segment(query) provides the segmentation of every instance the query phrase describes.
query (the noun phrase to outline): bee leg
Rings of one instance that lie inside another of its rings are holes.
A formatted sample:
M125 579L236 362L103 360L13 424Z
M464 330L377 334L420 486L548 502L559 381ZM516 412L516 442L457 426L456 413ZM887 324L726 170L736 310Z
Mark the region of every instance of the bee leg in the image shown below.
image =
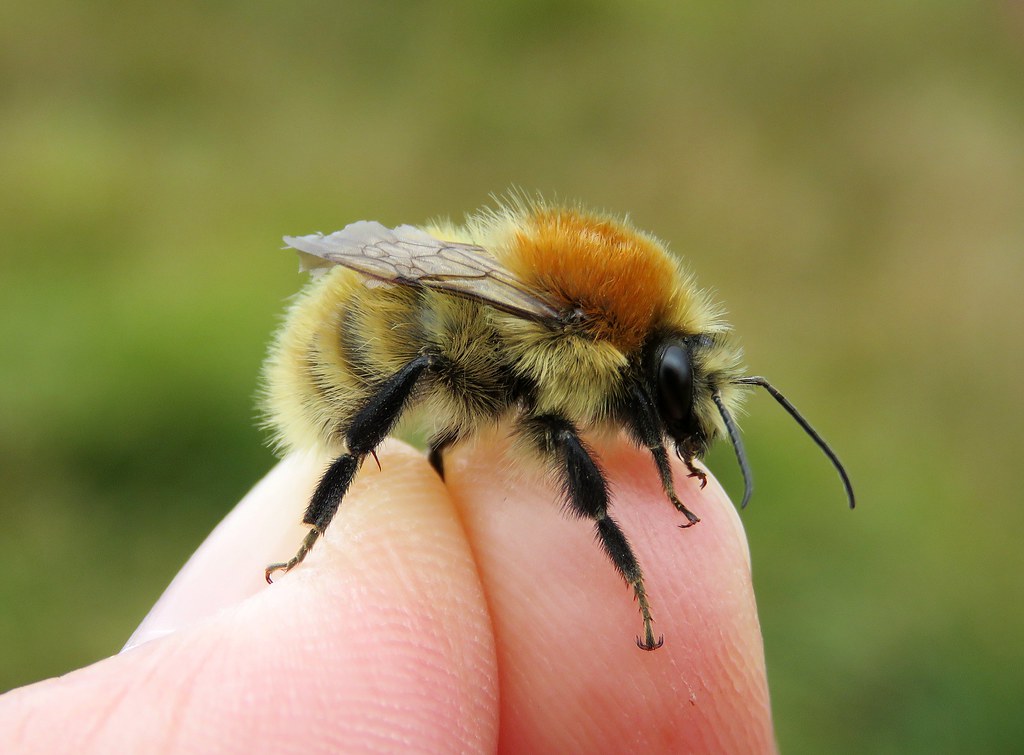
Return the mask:
M303 561L318 538L330 523L366 455L371 454L391 431L401 415L421 374L436 365L438 358L435 354L424 354L415 359L382 383L360 411L356 413L345 434L347 452L336 459L325 472L315 489L304 516L303 523L313 525L294 557L288 561L267 566L265 577L268 582L272 581L272 574L277 571L287 571Z
M684 461L689 471L688 477L698 479L701 489L704 489L707 483L707 473L693 464L694 460L692 457L684 459Z
M660 444L650 449L655 461L665 493L676 509L686 517L688 523L679 525L680 528L687 528L701 522L699 518L680 501L675 493L669 456L664 446ZM704 483L702 478L702 489Z
M299 549L293 558L286 562L272 564L266 567L265 576L267 582L272 584L272 575L278 571L289 571L304 559L333 516L361 463L361 459L347 452L336 459L324 473L314 492L304 517L304 523L314 525L304 539Z
M652 627L653 622L640 566L621 529L608 513L608 488L604 475L590 454L571 422L557 415L543 415L530 418L524 423L524 430L545 453L556 460L568 504L573 512L593 521L602 547L628 586L633 589L643 621L644 637L635 639L639 648L653 651L663 644L663 637L655 638Z
M680 528L687 528L699 522L699 518L680 501L675 491L669 456L663 442L653 402L639 386L633 385L629 395L629 402L623 415L626 426L639 445L646 448L651 452L657 468L664 492L676 509L686 517L688 523L680 525ZM687 466L693 476L701 476L701 488L706 484L706 475L693 467L692 460L686 460Z
M444 461L443 456L444 452L458 442L459 436L455 430L449 429L445 429L431 438L429 442L429 446L428 461L443 481L444 479Z

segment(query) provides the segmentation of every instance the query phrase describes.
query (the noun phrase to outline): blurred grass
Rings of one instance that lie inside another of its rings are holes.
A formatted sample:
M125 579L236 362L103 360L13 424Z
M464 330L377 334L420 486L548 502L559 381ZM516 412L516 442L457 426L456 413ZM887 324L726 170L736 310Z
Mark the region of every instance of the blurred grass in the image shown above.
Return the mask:
M754 372L770 375L843 454L858 487L861 507L845 513L839 485L816 449L765 396L754 400L744 428L759 487L745 518L751 542L780 745L787 752L1013 751L1024 745L1024 667L1018 459L1024 437L1020 288L1024 272L1024 14L1019 3L698 4L654 2L376 3L81 4L52 0L0 8L0 523L0 690L59 673L115 652L201 538L273 462L253 424L252 394L264 347L285 299L301 284L292 257L279 250L281 234L333 229L360 217L395 223L469 211L514 184L620 211L672 243L727 303ZM709 463L734 492L740 487L729 448L719 448Z

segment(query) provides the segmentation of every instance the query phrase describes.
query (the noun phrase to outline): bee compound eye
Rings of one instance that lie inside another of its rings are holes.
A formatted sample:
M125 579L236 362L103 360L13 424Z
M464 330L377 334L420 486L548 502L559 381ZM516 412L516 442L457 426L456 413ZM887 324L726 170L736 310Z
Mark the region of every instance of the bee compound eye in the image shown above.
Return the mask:
M659 399L666 419L674 424L688 424L692 413L693 391L693 376L689 353L685 347L677 344L670 344L662 350L657 373Z

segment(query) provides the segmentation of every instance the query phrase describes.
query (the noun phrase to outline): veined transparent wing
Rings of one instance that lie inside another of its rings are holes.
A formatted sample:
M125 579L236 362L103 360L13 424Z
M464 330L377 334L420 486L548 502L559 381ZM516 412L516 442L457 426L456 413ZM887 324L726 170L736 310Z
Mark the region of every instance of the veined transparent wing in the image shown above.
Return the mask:
M474 299L515 315L531 319L553 319L558 317L559 311L499 264L480 246L440 240L413 226L404 225L389 229L375 221L357 221L330 235L317 234L284 238L285 244L301 252L302 268L313 272L336 264L359 272L373 279L391 284L434 289Z

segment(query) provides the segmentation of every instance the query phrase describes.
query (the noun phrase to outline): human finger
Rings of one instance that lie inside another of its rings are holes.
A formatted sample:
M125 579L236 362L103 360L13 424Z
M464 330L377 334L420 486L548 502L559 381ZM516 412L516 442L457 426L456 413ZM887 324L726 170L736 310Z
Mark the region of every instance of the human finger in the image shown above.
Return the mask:
M680 463L674 467L677 490L686 506L702 518L698 525L680 530L683 518L666 499L649 455L620 440L599 448L612 490L612 512L631 541L643 569L658 633L664 633L664 646L652 653L639 650L633 640L641 625L635 601L596 542L592 523L563 515L556 485L539 473L522 473L522 467L497 460L508 454L487 444L459 453L448 463L447 484L463 515L487 594L495 629L500 679L501 747L504 751L669 752L771 752L774 744L761 636L752 587L748 549L740 521L726 494L710 475L703 491Z
M257 581L262 579L262 565L283 555L263 548L255 556L246 552L244 532L230 531L258 511L228 522L217 534L203 558L223 562L220 577L238 582L214 601L196 587L203 575L185 576L166 600L168 622L151 618L158 638L72 674L14 691L0 699L0 751L77 752L145 751L346 752L402 748L412 743L436 751L485 751L495 748L497 726L496 673L491 626L472 556L446 490L420 453L392 442L379 452L384 473L369 464L358 477L330 529L305 562L270 587L264 585L233 603L223 594L248 592L249 577L235 574L258 559ZM250 505L292 508L296 502L269 497ZM297 496L311 481L294 479L285 489Z

